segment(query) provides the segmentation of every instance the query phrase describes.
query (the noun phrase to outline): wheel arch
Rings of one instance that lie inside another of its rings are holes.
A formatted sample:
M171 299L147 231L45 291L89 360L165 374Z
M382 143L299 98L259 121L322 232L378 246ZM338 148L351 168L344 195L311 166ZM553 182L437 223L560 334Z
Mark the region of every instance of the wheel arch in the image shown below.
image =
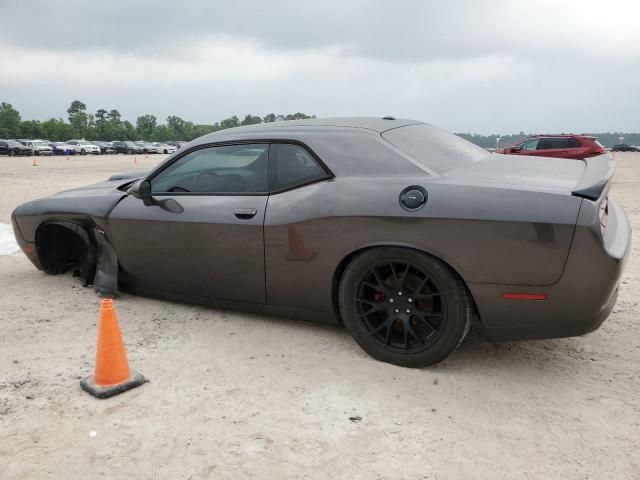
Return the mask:
M35 228L35 247L38 258L45 272L54 274L62 273L69 268L63 268L69 261L72 267L77 267L83 276L92 278L96 263L96 244L86 223L91 221L88 217L84 222L80 220L49 219L42 222ZM82 258L73 258L78 256Z
M416 251L436 259L443 263L463 284L467 295L471 302L474 314L481 323L476 304L472 294L464 278L455 264L444 256L430 251L418 246L401 242L380 242L359 246L346 253L335 269L332 282L332 305L336 316L340 323L343 323L340 312L338 295L341 280L348 265L358 256L366 252L377 248L392 247Z

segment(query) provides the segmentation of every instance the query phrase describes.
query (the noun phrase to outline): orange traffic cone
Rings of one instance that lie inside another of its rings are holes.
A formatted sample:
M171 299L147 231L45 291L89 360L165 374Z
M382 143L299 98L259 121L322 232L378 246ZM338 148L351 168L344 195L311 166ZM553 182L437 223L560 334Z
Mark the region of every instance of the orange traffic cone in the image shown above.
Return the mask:
M32 161L32 166L38 166L37 159L34 157Z
M83 389L97 398L105 398L115 395L144 384L147 380L142 374L130 371L128 361L112 299L102 299L101 304L95 372L93 376L86 377L80 383Z

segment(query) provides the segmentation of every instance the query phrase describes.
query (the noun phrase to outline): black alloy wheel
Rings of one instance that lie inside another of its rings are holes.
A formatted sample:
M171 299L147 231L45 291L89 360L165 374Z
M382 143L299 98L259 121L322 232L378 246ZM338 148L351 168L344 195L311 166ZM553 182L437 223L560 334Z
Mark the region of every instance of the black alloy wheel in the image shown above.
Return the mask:
M457 348L469 329L471 310L465 287L460 280L445 264L434 258L414 250L400 248L387 247L370 250L355 258L346 269L340 287L340 307L343 321L358 343L375 358L401 366L420 367L439 362Z

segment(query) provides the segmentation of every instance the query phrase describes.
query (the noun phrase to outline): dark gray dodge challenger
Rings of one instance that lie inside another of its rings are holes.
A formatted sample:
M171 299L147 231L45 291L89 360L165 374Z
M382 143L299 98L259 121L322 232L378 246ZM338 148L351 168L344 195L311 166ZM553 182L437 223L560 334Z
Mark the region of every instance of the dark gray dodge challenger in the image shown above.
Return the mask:
M343 323L360 346L375 358L402 366L421 367L441 361L462 342L474 318L489 336L516 339L576 336L595 330L611 312L616 300L619 280L629 250L631 231L625 212L608 195L614 165L608 156L577 160L492 154L444 130L421 122L387 117L318 119L270 123L215 132L188 143L150 172L114 175L106 182L67 191L22 205L13 212L14 233L24 252L37 268L55 275L71 269L105 296L123 290L154 297L299 318Z

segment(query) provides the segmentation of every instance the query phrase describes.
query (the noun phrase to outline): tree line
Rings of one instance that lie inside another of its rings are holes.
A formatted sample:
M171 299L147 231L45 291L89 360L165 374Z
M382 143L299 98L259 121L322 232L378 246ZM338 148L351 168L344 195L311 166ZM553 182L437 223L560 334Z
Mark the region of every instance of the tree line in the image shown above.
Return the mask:
M20 114L11 104L4 102L0 103L0 138L43 139L54 141L66 141L70 139L103 140L103 141L126 140L166 141L179 140L188 141L214 131L238 126L287 120L311 118L312 117L301 112L286 115L270 113L262 117L250 114L245 115L242 119L235 115L212 124L197 124L173 115L167 117L164 123L159 122L156 116L148 114L137 117L135 125L127 120L123 120L119 110L98 109L94 114L88 112L85 103L75 99L67 110L68 122L59 117L46 120L22 120Z
M67 110L67 122L61 118L53 118L46 120L22 120L20 114L11 104L4 102L0 103L0 138L47 139L53 141L64 141L76 138L107 141L118 140L127 140L166 141L181 140L188 141L211 132L238 126L287 120L304 119L313 117L300 112L286 115L270 113L262 117L248 113L241 119L235 115L212 124L196 124L173 115L167 117L164 123L159 122L156 116L148 114L137 117L135 124L123 119L118 110L99 109L93 114L88 112L85 103L75 99ZM467 133L458 133L458 135L484 148L501 148L531 135L521 132L516 134L500 135L483 135ZM621 142L633 145L640 145L640 133L607 132L594 134L604 146L610 146L621 143L620 137L625 137Z

